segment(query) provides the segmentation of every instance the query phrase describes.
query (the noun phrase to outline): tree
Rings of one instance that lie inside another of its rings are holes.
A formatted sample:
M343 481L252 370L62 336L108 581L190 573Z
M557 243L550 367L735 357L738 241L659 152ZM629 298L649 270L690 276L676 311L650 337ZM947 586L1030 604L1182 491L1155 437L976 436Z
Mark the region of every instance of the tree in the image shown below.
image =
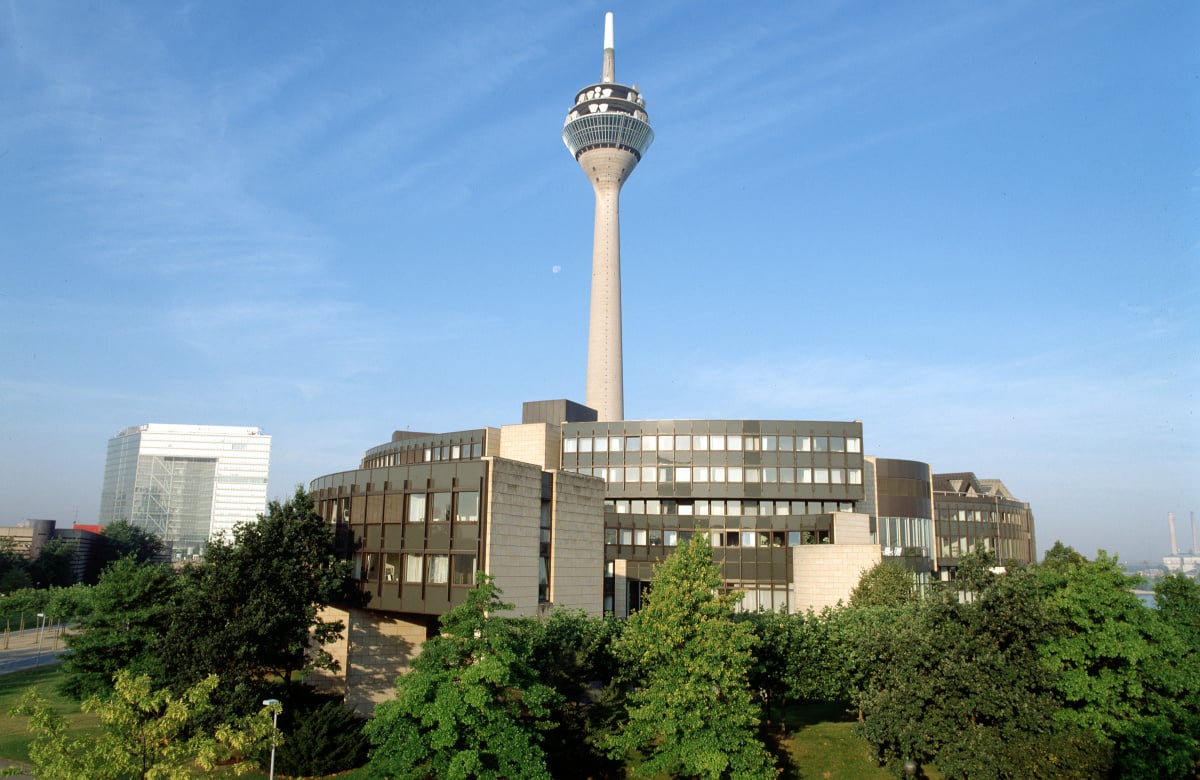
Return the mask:
M1179 767L1193 766L1200 757L1200 658L1170 622L1172 611L1166 617L1144 606L1131 589L1141 580L1125 574L1116 560L1101 550L1093 562L1069 557L1054 562L1041 574L1046 603L1057 630L1040 648L1043 663L1056 675L1056 690L1063 704L1056 717L1062 722L1090 731L1113 745L1123 777L1184 777Z
M88 589L88 600L78 617L77 629L65 635L65 642L72 652L64 657L63 667L68 677L63 690L77 698L111 692L118 672L124 670L136 675L145 675L157 686L166 686L170 680L163 656L163 641L174 618L173 607L180 583L173 570L160 564L138 564L132 556L120 559L104 570L98 583Z
M689 545L678 550L658 567L641 610L631 616L617 646L618 654L634 672L636 684L622 729L602 742L614 758L642 751L647 757L638 772L649 777L658 772L717 780L721 778L775 778L773 759L758 739L759 709L747 685L755 639L751 625L733 620L732 612L741 594L722 592L722 581L705 534L696 534Z
M65 721L33 689L28 692L13 713L28 716L34 739L30 746L30 757L40 780L126 780L130 778L152 778L156 780L186 780L193 777L196 767L211 773L219 762L244 754L270 735L272 722L264 713L235 724L227 722L213 732L196 732L189 727L195 715L208 708L209 697L219 681L214 674L179 695L153 688L149 677L122 672L116 676L114 694L107 698L92 697L84 704L84 710L97 712L103 731L94 737L68 738ZM235 763L234 772L241 775L253 768L245 763Z
M915 603L918 596L914 574L897 563L882 561L864 572L850 596L849 606L853 607L874 606L900 606Z
M222 693L237 691L245 706L252 706L264 681L276 677L289 684L297 673L309 668L336 665L322 647L339 636L344 627L340 621L325 621L320 615L321 607L350 598L349 565L335 554L331 529L317 513L310 495L298 486L293 499L282 504L274 500L258 522L236 526L232 541L217 539L209 544L204 562L185 568L169 634L163 644L169 667L177 678L193 683L216 669L222 671Z
M1174 628L1191 647L1193 653L1200 653L1200 583L1184 574L1178 572L1161 578L1156 582L1154 588L1156 605L1161 618Z
M29 563L29 574L38 587L45 588L53 586L69 586L75 583L72 563L75 551L75 541L52 537L38 548L37 556Z
M28 562L21 553L16 552L15 543L12 537L0 537L0 595L7 594L26 588L31 588L34 583L28 572Z
M552 727L551 717L561 699L552 688L537 681L537 673L528 665L512 623L493 614L512 607L500 601L500 592L489 577L480 572L464 603L441 616L441 634L426 641L408 672L397 679L395 699L379 704L367 730L373 744L370 766L375 776L407 780L434 778L449 780L550 780L540 734Z
M103 559L106 564L131 555L137 563L145 563L153 560L162 554L164 549L163 541L156 535L125 520L117 520L104 527L100 532L105 544Z

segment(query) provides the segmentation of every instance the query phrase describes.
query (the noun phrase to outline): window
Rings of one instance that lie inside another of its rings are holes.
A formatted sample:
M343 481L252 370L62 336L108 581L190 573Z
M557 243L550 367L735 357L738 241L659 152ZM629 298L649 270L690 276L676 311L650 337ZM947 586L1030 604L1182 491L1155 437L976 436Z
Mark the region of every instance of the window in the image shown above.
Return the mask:
M651 545L662 545L662 529L649 529L648 542Z
M674 438L674 450L691 450L691 441L692 437L689 435L676 435Z
M693 482L708 482L709 478L709 468L706 466L695 466L693 469Z
M633 533L632 529L620 529L619 533L620 543L623 545L631 545L633 542Z
M780 436L778 439L778 449L781 451L790 452L795 449L795 441L793 436Z
M653 466L643 466L641 469L641 482L646 483L654 483L656 476L656 468Z
M749 467L749 466L744 469L745 482L749 484L759 483L761 480L759 467Z
M828 436L813 436L813 452L828 452Z
M794 484L796 480L796 469L793 467L779 467L779 482L786 484Z
M655 451L657 447L657 437L653 435L646 435L641 437L642 447L644 451Z
M861 453L861 439L856 437L848 437L846 440L846 452L853 453Z
M639 483L639 476L640 472L639 467L633 466L627 466L625 469L625 482L630 483Z
M726 482L726 468L722 466L712 466L710 470L711 482Z
M673 547L677 545L677 531L673 530L663 530L663 542L664 546Z
M428 578L428 582L434 584L444 584L448 582L449 578L449 556L444 554L429 556Z
M609 450L612 452L618 452L622 451L622 445L623 439L619 436L609 437Z
M608 448L608 438L604 436L598 436L594 438L593 449L594 452L607 452Z
M605 528L605 545L612 545L617 543L617 529L611 528Z
M825 468L814 468L814 482L817 484L829 484L829 469Z
M718 435L711 435L709 440L710 442L710 449L714 451L724 451L726 448L725 443L726 443L724 435L716 434Z
M742 442L742 436L731 434L726 436L727 447L729 451L738 451L742 450L743 443Z
M636 436L625 437L625 451L630 452L635 452L640 451L640 437Z
M812 469L808 468L797 468L797 482L801 484L808 484L812 483Z
M384 559L384 564L383 571L385 584L399 581L399 570L400 556L396 553L386 553Z
M765 435L761 437L761 449L764 451L773 451L777 450L777 436Z
M798 452L807 452L811 451L811 439L807 436L798 436L795 441L796 445L794 449Z
M741 531L741 546L746 547L752 547L756 546L756 537L757 535L755 531Z
M403 556L404 566L404 582L414 582L418 583L422 581L423 577L423 557L419 554L406 554Z
M743 481L742 467L738 466L729 466L727 469L727 481L731 483L739 483Z
M647 529L635 529L634 534L634 545L644 546L647 544L648 536Z
M845 470L840 468L830 469L830 480L832 484L845 484Z
M623 482L624 470L622 467L612 467L608 469L607 481L610 483L614 483L619 484Z
M691 467L684 467L680 466L675 468L675 478L677 482L691 482L692 478L692 471Z
M659 435L657 445L659 451L670 451L674 449L674 437L670 435Z
M628 499L619 499L615 501L615 512L618 514L628 514L630 510L629 501Z
M724 500L713 500L711 503L711 515L716 516L724 516L726 506Z
M844 437L838 436L831 436L829 439L829 451L834 452L845 452L845 441Z
M414 493L408 495L408 509L407 518L410 523L425 522L426 518L426 495Z
M436 492L432 494L432 510L429 515L429 520L433 522L448 522L451 518L451 504L452 494L449 492Z
M693 450L698 451L708 451L708 435L695 435L693 438Z
M474 555L455 555L453 558L453 584L457 585L474 586L475 570L476 559Z
M669 466L660 466L658 469L658 482L668 483L673 481L673 468Z
M579 453L591 453L593 448L592 446L593 442L592 437L579 437Z

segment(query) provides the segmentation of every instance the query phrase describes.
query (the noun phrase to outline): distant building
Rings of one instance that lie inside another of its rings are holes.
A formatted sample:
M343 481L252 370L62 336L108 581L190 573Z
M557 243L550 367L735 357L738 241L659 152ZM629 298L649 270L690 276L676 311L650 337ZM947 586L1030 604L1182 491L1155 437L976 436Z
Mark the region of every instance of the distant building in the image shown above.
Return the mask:
M57 539L70 544L71 554L69 577L70 583L59 584L95 583L104 560L105 545L98 526L76 524L70 529L58 529L56 520L46 519L33 519L11 527L0 527L0 538L8 540L13 552L30 561L36 561L42 549L49 541ZM40 586L46 583L33 583Z
M944 579L957 568L959 557L979 548L995 553L1000 564L1008 562L1031 563L1036 561L1036 544L1034 518L1029 504L1016 499L999 479L978 479L972 472L933 474L935 522L938 566Z
M173 548L176 559L201 554L211 537L229 533L237 523L254 522L266 508L271 437L252 427L158 424L149 424L127 428L109 440L99 519L102 526L122 519L155 535Z

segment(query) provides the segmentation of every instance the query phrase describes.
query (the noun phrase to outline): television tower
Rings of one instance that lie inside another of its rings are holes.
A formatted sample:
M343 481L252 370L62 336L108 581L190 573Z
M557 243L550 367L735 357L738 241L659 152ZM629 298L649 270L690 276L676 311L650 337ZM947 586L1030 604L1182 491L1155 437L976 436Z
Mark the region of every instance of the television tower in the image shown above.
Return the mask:
M610 11L605 17L602 80L579 91L564 124L562 135L564 142L592 183L596 197L586 392L586 405L596 410L600 421L623 419L623 388L619 217L619 195L621 187L654 139L643 100L636 85L631 87L616 83L613 29L613 15Z

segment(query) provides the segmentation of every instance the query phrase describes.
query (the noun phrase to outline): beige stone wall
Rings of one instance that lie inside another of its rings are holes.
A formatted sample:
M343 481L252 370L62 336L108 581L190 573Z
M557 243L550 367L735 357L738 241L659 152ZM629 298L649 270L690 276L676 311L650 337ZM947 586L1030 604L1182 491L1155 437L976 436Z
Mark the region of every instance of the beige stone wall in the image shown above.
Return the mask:
M791 612L803 612L809 609L817 611L827 606L836 606L838 601L848 602L851 592L858 582L862 573L882 561L881 547L876 544L819 544L815 545L803 545L792 548L793 586L791 597Z
M836 512L832 514L833 524L833 540L836 545L848 544L853 545L871 545L870 518L868 514Z
M603 508L605 484L601 479L565 472L555 472L554 501L552 520L551 599L555 606L583 610L589 614L599 616L603 610L603 553L604 515Z
M514 616L536 615L538 610L538 565L541 495L541 468L527 463L497 458L492 460L491 481L488 492L488 507L484 551L484 571L493 576L495 583L503 592L502 600L515 606Z
M501 458L537 465L543 470L557 470L561 464L561 426L557 424L533 423L503 426L500 430L500 443L499 454Z

